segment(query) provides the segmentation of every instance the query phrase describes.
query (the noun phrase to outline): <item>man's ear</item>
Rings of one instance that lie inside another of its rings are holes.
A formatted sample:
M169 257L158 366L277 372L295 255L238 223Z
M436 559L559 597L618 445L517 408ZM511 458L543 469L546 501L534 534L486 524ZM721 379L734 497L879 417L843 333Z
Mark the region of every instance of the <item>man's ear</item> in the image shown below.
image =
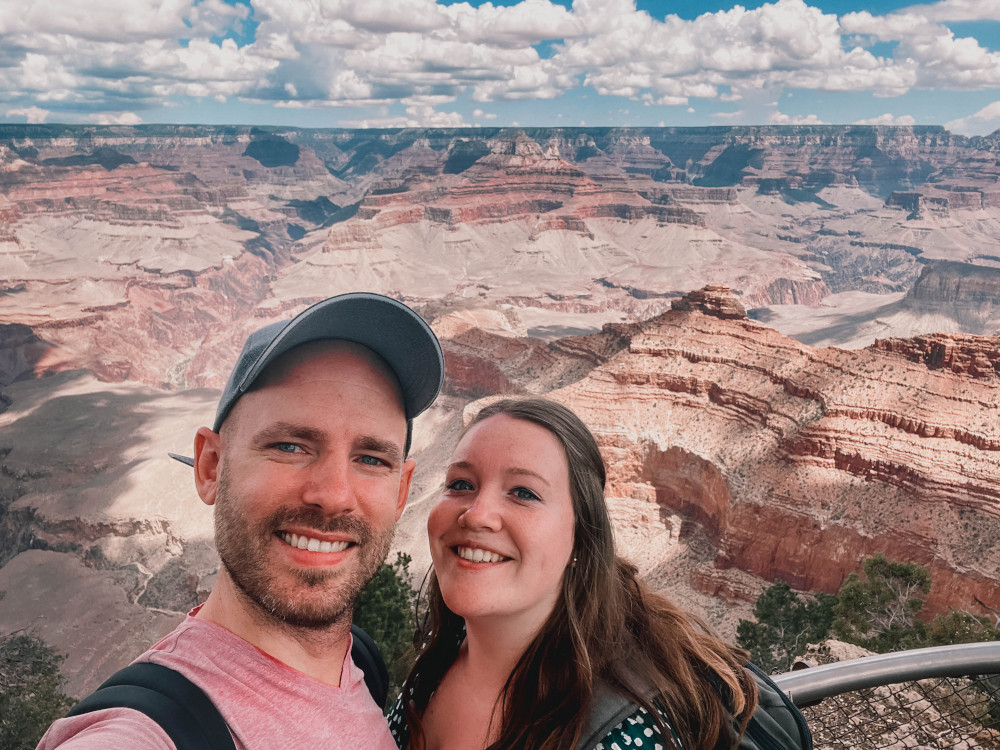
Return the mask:
M194 468L196 489L203 502L208 505L212 505L216 502L221 454L221 436L207 427L201 427L196 433L194 441Z
M405 460L402 466L400 481L399 493L397 501L396 520L398 521L402 514L406 504L414 470L416 466L415 460L411 458Z

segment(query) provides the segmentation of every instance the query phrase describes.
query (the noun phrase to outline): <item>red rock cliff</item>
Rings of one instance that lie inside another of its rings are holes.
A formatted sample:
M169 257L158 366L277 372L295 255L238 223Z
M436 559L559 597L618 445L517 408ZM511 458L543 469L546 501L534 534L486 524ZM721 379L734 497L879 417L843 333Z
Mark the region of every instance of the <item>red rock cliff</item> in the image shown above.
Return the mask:
M609 494L633 503L655 503L703 527L717 548L716 567L741 569L770 580L784 580L801 589L836 591L847 574L859 569L863 557L877 552L929 566L935 583L926 607L931 614L948 606L974 609L974 597L1000 608L1000 434L1000 383L991 372L937 367L920 357L903 357L892 347L878 346L865 350L811 349L734 313L739 303L717 288L690 295L680 308L632 328L612 327L589 339L600 356L551 395L573 407L596 432L609 466ZM955 360L975 359L997 341L967 337L951 340Z

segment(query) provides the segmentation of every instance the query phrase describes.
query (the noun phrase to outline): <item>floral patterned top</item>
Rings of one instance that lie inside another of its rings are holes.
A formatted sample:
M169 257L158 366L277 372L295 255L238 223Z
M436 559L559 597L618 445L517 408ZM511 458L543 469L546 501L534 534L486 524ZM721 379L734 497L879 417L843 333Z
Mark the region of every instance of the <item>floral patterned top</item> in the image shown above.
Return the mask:
M680 742L675 733L673 745L665 742L656 722L645 709L638 707L636 711L625 719L594 746L592 750L664 750L668 747L681 748ZM407 750L409 742L409 729L406 725L401 694L395 702L387 716L390 731L400 750ZM660 718L669 729L670 725L666 715L660 710Z

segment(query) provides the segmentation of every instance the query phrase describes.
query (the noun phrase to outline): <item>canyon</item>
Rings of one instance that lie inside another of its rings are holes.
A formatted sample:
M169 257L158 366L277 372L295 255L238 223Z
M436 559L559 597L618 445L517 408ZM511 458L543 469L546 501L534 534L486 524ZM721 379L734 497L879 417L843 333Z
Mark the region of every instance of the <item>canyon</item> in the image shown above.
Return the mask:
M429 562L423 528L461 422L485 399L502 393L547 395L573 407L596 433L609 469L609 502L620 546L650 581L730 637L764 585L780 579L803 591L832 591L874 551L928 566L934 581L926 610L1000 608L1000 429L996 417L1000 388L1000 138L963 138L936 127L815 126L676 129L502 129L361 131L193 126L0 126L0 591L0 631L29 628L67 655L69 692L80 695L167 630L210 590L218 565L211 539L211 511L196 499L189 471L166 454L188 452L195 428L211 422L219 390L247 333L335 293L363 289L391 295L413 306L435 329L446 352L446 393L416 424L414 450L419 470L395 541L421 573Z

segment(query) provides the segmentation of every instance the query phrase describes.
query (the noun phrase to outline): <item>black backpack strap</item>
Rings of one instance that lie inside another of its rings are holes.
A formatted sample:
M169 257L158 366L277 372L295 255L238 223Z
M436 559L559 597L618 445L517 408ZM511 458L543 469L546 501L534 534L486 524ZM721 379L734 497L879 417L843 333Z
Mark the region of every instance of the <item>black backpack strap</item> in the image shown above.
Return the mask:
M637 705L627 698L613 691L603 681L599 681L595 684L591 710L587 726L576 745L574 750L591 750L614 729L637 710Z
M137 710L155 721L168 735L178 750L235 750L235 744L227 724L212 702L199 687L175 670L149 662L140 662L128 666L113 675L92 694L78 703L66 716L75 716L102 709L120 707Z
M759 703L739 744L740 750L812 750L813 744L811 733L801 712L781 689L761 670L754 664L748 664L747 668L755 680L758 689ZM638 706L627 698L611 690L601 681L595 685L593 705L588 726L574 750L592 750L603 738L636 710Z
M363 671L365 683L374 700L381 709L385 708L389 685L389 677L387 667L378 647L370 636L358 625L352 623L351 630L353 641L351 656L354 663Z
M740 747L764 750L812 750L813 744L811 733L803 715L790 699L763 670L749 662L746 667L753 677L757 685L759 706L752 716Z

